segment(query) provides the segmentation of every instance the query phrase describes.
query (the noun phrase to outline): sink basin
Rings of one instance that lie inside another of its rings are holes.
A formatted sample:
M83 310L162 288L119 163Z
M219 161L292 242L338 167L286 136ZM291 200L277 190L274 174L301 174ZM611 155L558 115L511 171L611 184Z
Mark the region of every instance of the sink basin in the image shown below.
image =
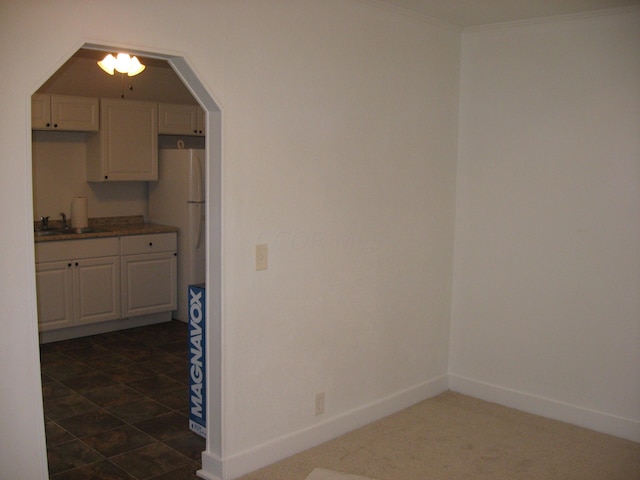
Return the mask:
M63 232L62 231L54 229L48 229L46 230L35 230L34 233L35 236L42 236L59 235Z
M63 235L81 234L85 234L105 232L106 230L89 227L79 228L49 229L45 230L38 229L34 231L34 235L38 237L40 236Z
M82 234L95 233L104 232L105 230L95 228L91 227L86 227L82 228L67 228L59 230L59 233L67 235L68 234Z

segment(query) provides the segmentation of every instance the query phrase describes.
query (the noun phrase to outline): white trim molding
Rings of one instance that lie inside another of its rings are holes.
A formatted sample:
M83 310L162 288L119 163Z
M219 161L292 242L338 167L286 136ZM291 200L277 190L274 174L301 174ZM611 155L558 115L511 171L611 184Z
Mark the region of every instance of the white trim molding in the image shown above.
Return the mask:
M635 420L587 409L579 406L495 385L482 382L454 374L449 374L449 389L455 392L548 418L572 424L640 443L640 422Z
M224 459L217 458L208 452L203 453L203 469L198 472L199 476L208 480L226 480L236 478L299 452L320 444L409 407L419 402L444 392L448 390L448 375L442 375L391 395L328 419L322 422L275 439Z

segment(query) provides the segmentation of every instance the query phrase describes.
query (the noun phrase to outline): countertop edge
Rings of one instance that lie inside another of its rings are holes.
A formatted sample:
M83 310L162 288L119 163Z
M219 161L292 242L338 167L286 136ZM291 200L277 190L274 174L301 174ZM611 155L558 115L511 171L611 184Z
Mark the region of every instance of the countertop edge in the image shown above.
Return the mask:
M94 238L115 237L149 234L164 233L176 233L180 230L177 227L150 223L144 223L140 224L134 224L112 225L105 227L100 231L87 233L70 233L72 234L63 233L58 235L34 236L35 243L69 240L78 240Z

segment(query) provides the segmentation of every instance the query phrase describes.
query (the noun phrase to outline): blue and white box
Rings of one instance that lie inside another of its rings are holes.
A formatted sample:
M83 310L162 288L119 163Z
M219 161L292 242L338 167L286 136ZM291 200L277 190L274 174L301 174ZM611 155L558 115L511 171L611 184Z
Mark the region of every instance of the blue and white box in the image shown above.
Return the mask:
M189 422L189 428L198 435L206 438L206 419L207 415L206 406L206 345L205 341L206 337L205 322L206 315L205 284L188 285L189 316Z

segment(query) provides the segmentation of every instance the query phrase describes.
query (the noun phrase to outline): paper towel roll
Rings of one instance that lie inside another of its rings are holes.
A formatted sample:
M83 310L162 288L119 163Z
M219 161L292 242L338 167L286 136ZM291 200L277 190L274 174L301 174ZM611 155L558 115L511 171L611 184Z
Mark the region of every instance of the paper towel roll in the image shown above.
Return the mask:
M88 225L88 216L87 197L77 197L72 200L71 211L71 226L74 228L86 228Z

